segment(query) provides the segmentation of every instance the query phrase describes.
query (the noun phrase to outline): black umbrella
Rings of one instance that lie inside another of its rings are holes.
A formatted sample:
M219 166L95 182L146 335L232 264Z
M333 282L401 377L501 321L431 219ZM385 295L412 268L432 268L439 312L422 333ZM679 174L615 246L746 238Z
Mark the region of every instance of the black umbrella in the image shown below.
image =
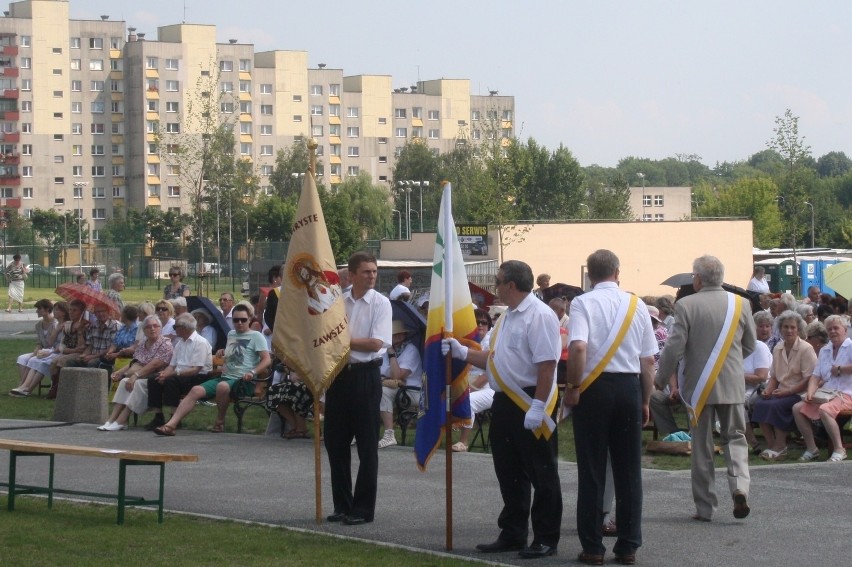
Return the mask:
M584 293L583 289L579 287L562 283L557 283L546 288L541 291L543 301L546 303L555 298L562 298L570 300Z
M659 284L662 285L667 285L673 287L679 287L692 284L692 273L680 273L671 276Z
M416 308L407 302L400 300L392 300L392 319L401 321L406 329L410 331L409 339L418 347L422 360L425 342L426 321Z
M186 298L188 311L191 312L196 309L202 308L208 311L211 315L212 319L211 324L217 333L217 339L213 349L214 353L221 349L224 349L227 342L227 333L231 330L224 316L208 297L200 296L187 296Z
M750 291L744 289L730 284L723 283L721 287L726 291L739 295L749 300L752 311L752 314L762 310L759 299L760 294L758 292ZM681 286L677 293L677 300L696 293L690 281L690 284Z

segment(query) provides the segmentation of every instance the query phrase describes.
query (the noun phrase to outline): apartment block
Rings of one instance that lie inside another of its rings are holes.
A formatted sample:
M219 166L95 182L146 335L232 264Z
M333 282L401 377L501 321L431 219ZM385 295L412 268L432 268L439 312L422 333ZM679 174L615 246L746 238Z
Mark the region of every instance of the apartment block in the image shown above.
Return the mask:
M644 221L681 221L691 219L691 207L692 187L641 187L630 186L630 206L634 219Z
M397 88L391 75L346 75L343 69L309 66L307 51L287 50L256 52L253 45L233 40L217 42L215 25L177 24L157 28L154 38L129 22L112 20L106 15L95 21L70 20L68 0L27 0L11 3L0 23L0 195L3 209L15 209L27 217L35 208L75 212L91 224L93 241L117 209L153 207L189 212L190 197L162 142L171 134L195 134L189 115L201 96L216 97L216 119L234 125L236 156L251 161L266 192L271 192L270 179L277 151L312 136L318 143L318 159L325 184L332 187L364 171L378 183L391 183L394 163L406 143L416 139L436 152L448 152L457 145L497 139L506 141L514 135L514 98L497 94L473 95L468 79L437 79Z

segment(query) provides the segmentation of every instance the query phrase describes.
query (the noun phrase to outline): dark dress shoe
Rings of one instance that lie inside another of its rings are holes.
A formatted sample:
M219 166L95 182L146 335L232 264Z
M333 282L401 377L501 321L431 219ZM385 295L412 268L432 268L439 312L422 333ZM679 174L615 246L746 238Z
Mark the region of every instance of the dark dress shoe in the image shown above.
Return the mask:
M346 515L343 519L343 524L353 526L358 525L362 525L373 521L368 519L362 516L352 515Z
M511 551L519 551L524 550L526 544L518 542L517 543L507 542L499 539L491 543L485 544L477 544L476 549L484 553L495 553Z
M602 527L602 533L603 537L617 537L617 525L613 522L606 522Z
M164 416L160 415L159 416L155 416L152 420L145 425L144 428L147 431L152 431L157 428L165 424Z
M557 550L555 546L550 546L539 543L533 543L532 545L520 551L519 556L525 559L533 559L547 557L556 554Z
M326 518L328 522L341 522L345 519L346 515L345 513L341 512L336 512L331 515L327 516L327 518Z
M619 554L615 553L615 561L620 564L625 565L634 565L636 560L635 553Z
M578 561L584 564L591 565L603 565L604 559L604 554L595 554L583 552L577 556Z
M747 502L747 497L745 493L738 490L733 495L734 506L733 511L733 516L737 519L744 519L750 514L750 508Z

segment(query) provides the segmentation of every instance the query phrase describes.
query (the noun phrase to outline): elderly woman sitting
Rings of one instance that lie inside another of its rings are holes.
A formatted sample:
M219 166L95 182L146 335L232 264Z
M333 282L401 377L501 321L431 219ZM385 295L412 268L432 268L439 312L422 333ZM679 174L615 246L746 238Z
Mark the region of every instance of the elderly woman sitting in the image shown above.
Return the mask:
M767 311L758 311L753 316L756 329L756 337L758 341L762 342L768 346L768 343L773 333L773 316Z
M174 328L175 322L173 305L170 301L164 300L159 300L155 305L155 314L160 320L162 328L162 335L171 340L174 345L177 340L177 336Z
M796 403L793 408L793 416L805 442L806 448L799 461L810 461L820 455L814 439L813 422L818 420L822 422L835 450L828 460L838 462L847 459L847 453L843 447L840 429L836 421L837 415L842 411L852 410L852 339L848 338L846 325L840 316L832 315L826 319L825 324L830 343L820 350L817 365L808 383L803 401ZM820 388L832 391L837 395L828 402L818 403L814 398L815 392Z
M801 316L793 311L785 311L777 317L782 339L773 351L773 357L769 381L760 399L754 405L752 420L758 422L768 447L759 455L766 460L775 460L783 457L787 454L786 440L788 432L794 429L793 407L800 399L799 394L804 391L816 365L817 357L812 347L804 340L805 324Z
M807 325L806 330L806 340L814 349L818 357L820 351L829 341L827 330L822 322L816 320Z
M113 381L120 382L113 399L114 408L106 423L97 428L102 431L116 431L126 429L130 412L141 414L147 410L148 403L147 378L166 367L171 359L173 351L171 341L161 334L161 323L158 317L152 315L145 318L142 324L145 339L136 346L133 359L130 365L113 373L111 377Z

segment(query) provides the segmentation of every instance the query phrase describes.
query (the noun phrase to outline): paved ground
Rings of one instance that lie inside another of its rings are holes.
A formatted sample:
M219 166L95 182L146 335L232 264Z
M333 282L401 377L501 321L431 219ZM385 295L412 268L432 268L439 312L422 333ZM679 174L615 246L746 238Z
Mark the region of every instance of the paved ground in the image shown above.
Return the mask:
M199 454L199 463L171 463L166 473L166 507L172 510L268 523L439 552L444 551L444 454L434 456L426 473L417 471L411 448L395 447L380 451L379 499L375 523L354 527L315 522L313 447L311 441L289 441L261 436L179 431L176 438L160 438L139 429L113 433L99 433L90 425L70 425L0 420L0 438L62 443L118 449L158 450ZM670 566L850 564L848 537L852 530L849 495L852 484L852 462L765 466L753 469L751 516L744 521L733 520L723 471L717 471L717 487L721 504L715 520L709 524L691 521L692 508L688 472L645 471L644 543L637 556L641 565ZM496 520L501 504L489 455L465 454L454 457L454 551L455 555L509 564L531 564L512 553L484 556L473 549L477 543L492 541L497 536ZM56 486L69 488L85 486L89 490L115 491L117 464L112 461L59 456L56 461ZM531 562L538 566L573 564L580 549L575 528L576 468L571 462L560 465L564 499L562 539L557 557ZM152 496L155 485L154 470L130 471L129 493ZM18 464L21 482L44 481L43 463L25 461ZM321 455L324 515L332 511L325 452ZM0 478L8 476L8 460L5 454L0 455ZM0 511L0 525L6 518L6 510Z
M34 325L38 319L35 309L24 309L23 314L16 311L9 313L5 313L5 306L0 309L0 339L5 338L25 338L30 336L35 337Z

